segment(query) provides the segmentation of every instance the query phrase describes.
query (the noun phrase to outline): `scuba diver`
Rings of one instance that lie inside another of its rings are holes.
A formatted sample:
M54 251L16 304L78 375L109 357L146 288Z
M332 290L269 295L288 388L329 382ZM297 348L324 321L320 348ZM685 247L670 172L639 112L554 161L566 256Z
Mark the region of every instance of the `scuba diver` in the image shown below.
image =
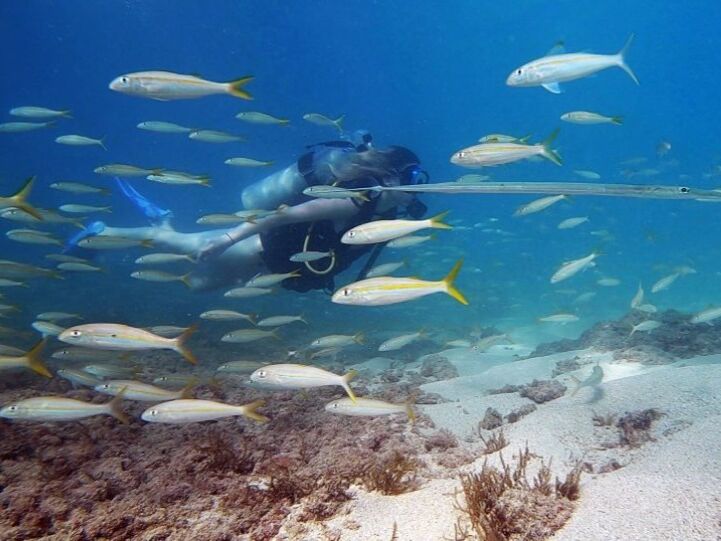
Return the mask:
M200 290L229 286L260 273L282 273L297 271L298 277L283 282L284 287L298 291L314 289L334 290L334 277L363 255L375 251L364 267L369 269L382 246L355 246L339 242L345 230L376 219L390 219L402 216L421 218L428 209L415 195L401 192L367 192L363 199L354 197L331 199L315 198L302 194L307 187L322 185L349 188L414 185L428 182L428 175L420 166L420 159L411 151L399 145L380 150L373 147L371 134L359 130L348 140L332 141L313 145L293 164L245 188L242 194L243 208L264 211L263 216L232 228L193 233L180 233L170 226L170 213L155 206L128 185L123 188L123 193L153 221L153 226L134 228L110 227L98 222L91 224L86 235L102 235L152 241L155 247L196 256L198 262L190 279L191 288ZM330 256L319 261L292 262L290 257L303 252L327 252Z

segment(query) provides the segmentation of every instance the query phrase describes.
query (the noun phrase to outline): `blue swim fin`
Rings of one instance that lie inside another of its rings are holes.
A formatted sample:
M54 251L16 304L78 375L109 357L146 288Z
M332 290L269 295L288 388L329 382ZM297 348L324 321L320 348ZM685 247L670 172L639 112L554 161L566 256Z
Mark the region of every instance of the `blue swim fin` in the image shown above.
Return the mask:
M119 187L125 196L148 218L152 221L161 220L172 217L172 212L169 210L161 208L153 203L148 199L137 191L131 184L117 177L114 177Z
M87 224L82 230L71 237L66 242L62 253L67 253L77 248L80 241L88 237L97 235L101 233L105 230L106 224L101 221L97 221Z

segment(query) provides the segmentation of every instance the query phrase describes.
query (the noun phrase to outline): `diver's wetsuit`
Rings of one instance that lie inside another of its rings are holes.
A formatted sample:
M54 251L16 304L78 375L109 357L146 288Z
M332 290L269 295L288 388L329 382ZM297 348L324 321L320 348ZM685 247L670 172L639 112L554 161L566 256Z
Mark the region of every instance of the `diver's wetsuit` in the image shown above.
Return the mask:
M344 187L395 186L421 183L428 176L420 169L418 158L410 151L401 147L392 147L382 150L349 146L344 142L330 143L315 146L296 163L265 178L246 188L243 193L244 207L250 209L277 210L266 217L231 228L187 233L176 231L167 218L149 227L133 228L102 226L102 235L153 241L155 246L160 249L195 255L198 261L190 276L191 287L199 291L233 285L250 278L258 273L300 271L301 278L284 282L284 286L298 290L333 288L333 277L369 251L369 247L344 245L340 241L341 235L351 227L380 217L392 218L403 212L414 218L420 218L427 208L412 195L400 192L367 192L371 200L311 198L301 193L307 186L317 184L332 184L337 181ZM334 251L334 256L306 264L290 262L291 255L304 251L304 244L309 251ZM98 234L89 227L85 234ZM308 271L308 265L318 272Z
M351 199L359 211L345 226L344 230L336 231L333 221L327 220L292 224L275 228L259 235L264 249L261 257L271 273L285 273L295 270L300 273L300 277L282 283L285 288L303 292L312 289L323 289L331 292L335 289L334 276L345 270L355 261L372 250L374 245L349 245L341 243L340 239L346 230L374 219L393 219L399 214L397 205L377 213L378 199L373 192L369 201ZM314 164L315 148L338 148L350 153L359 153L368 150L365 146L357 147L346 141L333 141L312 146L313 150L300 157L297 163L298 172L302 175L307 186L327 184L326 180L317 178ZM326 259L306 265L290 261L290 256L303 251L333 252L334 259ZM343 188L369 187L386 183L371 176L343 181ZM419 217L425 213L425 207L414 198L412 208L408 212ZM302 194L292 200L294 205L313 199ZM309 270L309 266L317 271Z

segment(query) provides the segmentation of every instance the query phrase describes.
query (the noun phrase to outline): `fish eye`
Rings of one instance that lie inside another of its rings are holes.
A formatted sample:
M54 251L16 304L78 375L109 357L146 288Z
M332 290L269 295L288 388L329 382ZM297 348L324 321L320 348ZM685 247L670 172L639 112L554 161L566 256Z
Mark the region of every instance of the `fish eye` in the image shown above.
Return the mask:
M348 232L348 236L351 238L355 237L356 233L354 230L352 230Z
M333 409L337 409L338 408L338 404L337 403L334 403L333 405L332 403L332 407Z
M149 415L154 416L158 415L159 411L156 409L152 409L154 410L150 410Z
M348 296L351 294L351 290L347 288L344 288L343 291L343 295L347 297Z
M121 80L122 83L127 84L129 80L127 77L122 77Z
M459 158L463 158L465 156L465 152L461 151L457 153L457 155Z
M12 405L8 407L8 410L11 411L16 411L18 409L16 405Z
M521 75L522 73L522 69L518 69L516 72L517 75Z
M74 337L78 337L82 335L82 332L78 330L74 330L69 334Z
M260 370L262 371L257 372L257 376L261 378L263 378L267 376L266 371Z
M103 384L102 387L103 389L107 389L106 390L110 388L110 385L108 384Z
M682 193L689 193L690 189L687 187L683 186L679 188L679 192Z

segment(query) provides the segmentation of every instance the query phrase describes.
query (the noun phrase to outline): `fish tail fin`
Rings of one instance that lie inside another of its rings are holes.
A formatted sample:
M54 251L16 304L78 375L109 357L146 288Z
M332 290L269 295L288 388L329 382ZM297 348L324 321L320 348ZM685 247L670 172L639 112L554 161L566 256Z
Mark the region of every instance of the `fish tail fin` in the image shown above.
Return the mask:
M349 382L359 374L355 369L350 369L346 374L342 376L341 380L341 384L346 392L350 398L354 403L357 401L356 395L350 387Z
M20 189L14 194L8 198L12 201L13 205L37 219L43 221L42 215L31 205L27 201L35 181L36 177L33 176L28 178Z
M100 146L106 151L108 150L104 142L107 136L105 136L98 140L99 147Z
M278 328L274 329L270 332L270 336L275 339L281 341L283 340L281 336L278 333Z
M164 169L162 168L154 168L151 170L153 175L162 175L164 171Z
M191 380L187 385L183 387L180 393L180 399L191 399L194 397L193 390L197 383L197 378Z
M335 124L339 131L343 132L343 123L345 119L345 114L341 115L337 118L338 119L333 120L334 124Z
M261 407L265 404L265 400L261 399L242 406L243 415L253 420L262 423L270 422L269 418L257 412L257 409Z
M185 345L185 343L190 337L198 328L198 324L192 325L176 338L174 339L175 345L174 349L183 356L186 360L192 364L197 364L197 359L193 353Z
M247 100L253 100L252 95L244 89L245 85L255 78L252 76L245 76L238 79L232 81L228 83L228 90L230 94L236 97Z
M192 276L192 272L193 271L189 272L184 275L180 276L179 281L181 281L186 287L190 288L194 287L191 280Z
M542 155L549 160L559 166L563 165L562 164L562 160L560 156L557 151L551 148L552 144L556 138L560 130L561 129L557 128L541 143L543 147L543 151Z
M528 143L532 136L532 134L528 134L518 139L518 142L524 144Z
M463 305L468 305L469 303L462 293L453 285L461 268L463 263L463 259L459 259L456 263L446 277L441 280L445 288L445 292Z
M406 401L405 406L405 410L408 417L408 419L411 424L415 424L416 420L416 416L415 412L413 408L413 403L412 399L410 399Z
M114 417L119 421L124 424L129 424L130 419L120 407L124 397L127 387L123 387L120 391L112 400L107 403L108 413Z
M429 218L430 223L432 228L439 229L451 229L453 227L443 222L443 221L450 211L445 211Z
M357 344L361 345L364 344L365 340L365 336L363 332L357 332L353 337L353 341Z
M140 245L145 248L152 248L154 247L154 243L152 239L144 239L140 241Z
M365 202L369 202L370 200L367 196L366 194L369 192L365 191L360 191L362 192L357 192L358 194L358 198Z
M258 315L253 313L248 313L247 316L248 321L254 325L257 325L257 321Z
M68 109L69 110L62 110L60 116L62 116L64 118L72 119L73 117L71 113L72 111Z
M206 187L212 187L211 185L211 181L210 177L206 177L199 179L199 185Z
M109 196L113 193L112 192L110 189L106 188L101 188L99 193L102 195L107 196Z
M301 314L299 317L299 321L307 325L308 325L308 321L305 318L305 314Z
M28 367L35 372L45 377L52 378L52 374L49 370L40 356L47 342L47 339L43 339L35 345L25 354L25 358L27 359Z
M626 56L634 38L634 34L631 34L627 40L623 48L619 52L616 56L617 56L618 67L619 67L625 71L637 85L641 85L638 79L630 67L626 62Z
M618 125L622 125L623 123L623 116L612 116L611 119L611 123Z

